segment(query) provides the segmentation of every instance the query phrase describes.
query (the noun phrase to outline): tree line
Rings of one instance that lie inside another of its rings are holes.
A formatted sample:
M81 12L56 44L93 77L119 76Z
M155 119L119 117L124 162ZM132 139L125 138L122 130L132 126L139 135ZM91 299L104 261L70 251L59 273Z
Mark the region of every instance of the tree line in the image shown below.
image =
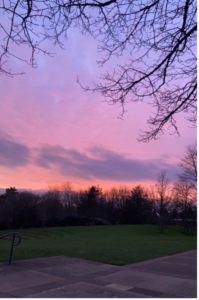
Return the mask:
M124 187L118 189L114 188L107 192L103 192L101 188L97 186L92 186L84 191L76 192L67 188L60 190L56 189L52 189L42 194L38 194L26 191L19 191L12 187L6 189L5 193L0 196L0 229L23 228L49 226L82 225L97 225L120 224L160 224L160 230L162 231L165 225L173 223L177 220L187 221L190 220L196 220L196 203L193 195L193 191L185 195L181 194L181 190L179 188L179 184L174 186L171 193L167 192L163 186L161 181L158 181L156 190L147 191L140 185L130 189Z
M59 187L50 188L47 192L38 194L27 191L20 191L13 187L7 188L4 193L0 196L0 229L23 228L49 226L80 225L127 224L132 224L159 223L160 231L164 231L166 224L177 223L181 222L185 227L196 223L196 218L197 212L196 203L197 191L196 187L197 177L197 150L196 145L189 146L180 164L182 171L179 175L179 179L175 184L170 184L165 171L161 171L158 177L155 185L147 189L140 185L132 188L123 187L119 188L113 188L108 191L104 191L98 186L92 186L83 191L74 191L68 183Z

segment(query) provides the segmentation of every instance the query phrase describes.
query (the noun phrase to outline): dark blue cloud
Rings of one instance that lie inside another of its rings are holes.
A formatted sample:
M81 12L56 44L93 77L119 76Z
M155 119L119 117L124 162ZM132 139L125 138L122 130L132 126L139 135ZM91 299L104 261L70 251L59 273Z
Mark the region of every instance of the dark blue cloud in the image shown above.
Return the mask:
M0 165L10 167L14 167L23 166L27 164L28 163L31 156L31 155L30 151L28 147L22 144L10 139L4 137L0 137Z
M0 165L15 168L15 167L24 166L30 162L39 166L62 174L69 177L76 177L87 180L99 179L103 180L124 181L132 181L136 180L140 181L149 180L156 180L161 170L166 170L168 176L171 181L176 179L176 176L179 172L178 166L169 164L168 162L159 159L155 160L141 160L129 158L121 154L109 150L102 147L92 147L87 152L83 152L73 149L66 149L61 146L54 146L46 145L39 148L38 147L35 153L33 149L29 149L26 145L17 142L9 138L0 137Z
M89 149L88 153L80 152L73 149L66 149L60 146L51 146L47 145L40 148L36 161L37 164L43 167L48 168L55 169L66 176L81 177L79 178L88 180L97 179L122 181L145 180L152 180L156 179L161 170L166 170L170 180L175 180L176 175L178 172L178 168L176 165L172 165L165 161L157 159L158 160L140 160L128 158L121 154L119 154L101 147L94 147Z

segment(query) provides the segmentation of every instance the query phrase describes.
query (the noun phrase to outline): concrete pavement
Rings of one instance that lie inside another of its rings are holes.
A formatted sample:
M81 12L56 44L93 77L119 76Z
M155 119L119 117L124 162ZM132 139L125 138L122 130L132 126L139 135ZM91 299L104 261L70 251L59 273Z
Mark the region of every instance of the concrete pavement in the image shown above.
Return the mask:
M75 258L70 258L62 256L16 261L12 265L0 264L0 298L6 298L17 297L24 298L91 298L164 298L196 298L196 252L195 250L138 263L124 266L116 266Z

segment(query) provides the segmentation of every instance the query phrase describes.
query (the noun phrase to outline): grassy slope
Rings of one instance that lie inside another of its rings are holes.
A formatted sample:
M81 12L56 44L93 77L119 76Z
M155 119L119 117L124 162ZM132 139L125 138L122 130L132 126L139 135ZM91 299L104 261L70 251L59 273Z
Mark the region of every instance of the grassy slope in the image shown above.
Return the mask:
M38 257L62 255L77 257L118 265L122 265L166 255L172 254L196 248L196 236L192 235L186 235L182 233L175 227L171 227L163 234L159 234L157 226L149 225L115 225L115 226L63 227L49 228L29 229L21 231L23 238L22 242L19 246L15 248L14 259L22 259ZM7 253L8 242L0 240L0 261L5 260Z

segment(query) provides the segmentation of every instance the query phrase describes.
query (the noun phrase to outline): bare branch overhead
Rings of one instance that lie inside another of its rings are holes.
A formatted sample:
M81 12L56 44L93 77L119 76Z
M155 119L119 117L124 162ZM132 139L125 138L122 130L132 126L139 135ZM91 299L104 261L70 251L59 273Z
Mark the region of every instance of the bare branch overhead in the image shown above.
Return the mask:
M0 6L0 71L7 74L15 73L9 66L10 59L28 60L21 55L17 55L16 49L25 46L30 52L28 63L35 67L36 63L36 55L40 52L50 54L43 47L43 42L47 39L58 45L62 46L70 28L77 27L83 32L87 32L97 39L102 52L101 65L105 67L106 62L117 56L118 63L113 70L105 74L103 80L88 89L102 94L108 102L124 104L128 101L149 101L154 107L154 114L148 118L149 130L142 135L140 139L146 141L157 137L164 132L165 124L170 124L174 131L179 133L176 117L178 113L185 113L190 121L195 125L196 117L196 35L197 28L196 21L196 0L150 0L146 1L140 0L110 0L106 1L88 0L2 0Z

